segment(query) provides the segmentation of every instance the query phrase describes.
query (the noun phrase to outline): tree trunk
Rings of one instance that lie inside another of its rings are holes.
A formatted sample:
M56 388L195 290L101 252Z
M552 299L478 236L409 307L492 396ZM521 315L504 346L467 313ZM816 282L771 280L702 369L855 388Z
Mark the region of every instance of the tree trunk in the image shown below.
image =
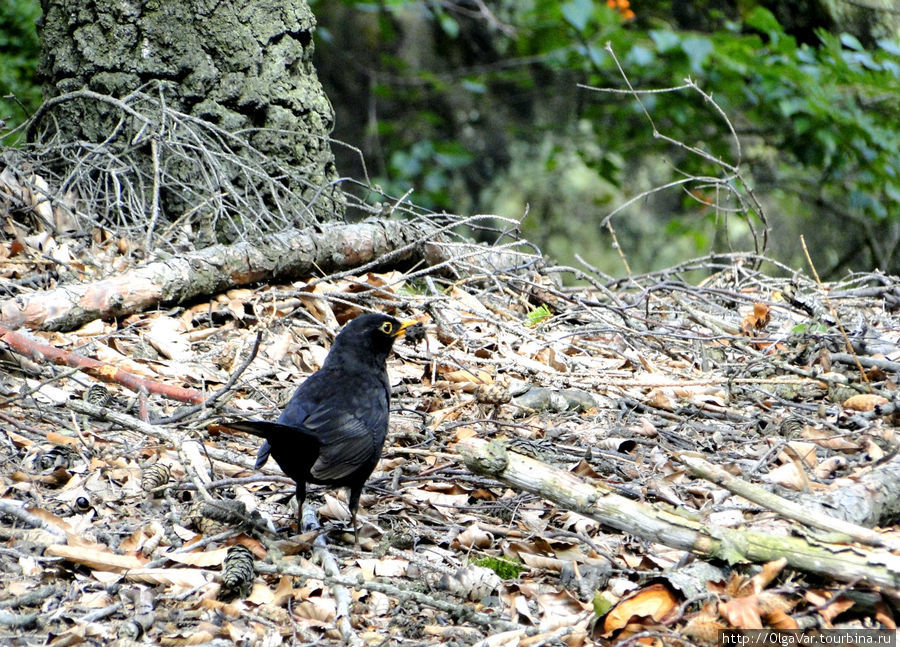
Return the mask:
M342 217L345 201L335 182L337 175L327 138L333 127L333 110L318 81L311 61L315 20L305 0L264 0L256 3L237 0L42 0L44 16L39 26L43 49L39 71L43 81L45 98L66 97L44 112L28 131L32 139L110 145L119 141L130 153L139 146L144 158L140 171L130 167L131 155L118 171L126 180L132 172L141 176L133 184L149 191L159 187L158 199L142 202L155 208L144 216L159 225L176 220L206 200L204 188L226 191L235 185L279 213L289 210L287 221L295 227ZM199 139L179 148L165 148L165 144L197 123L196 118L218 127L210 140L220 141L222 132L236 134L245 145L275 161L274 168L300 170L301 182L291 173L273 173L256 187L248 187L258 173L241 173L245 150L227 139L228 163L209 169L203 168L205 142ZM150 115L150 124L136 117L126 107L144 108L132 101L138 91L184 120L173 119L169 112ZM255 206L245 207L239 201L231 206L239 218L260 217ZM283 194L272 188L272 175L288 186ZM77 173L83 160L68 160ZM98 100L91 93L122 101ZM196 149L196 160L184 153ZM286 194L301 200L283 199Z

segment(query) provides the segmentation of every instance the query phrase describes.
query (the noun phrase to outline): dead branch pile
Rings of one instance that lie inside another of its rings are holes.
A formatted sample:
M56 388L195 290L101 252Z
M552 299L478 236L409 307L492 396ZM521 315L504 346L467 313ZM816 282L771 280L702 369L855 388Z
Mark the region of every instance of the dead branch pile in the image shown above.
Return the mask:
M56 235L113 235L128 241L130 251L149 257L154 252L177 253L206 247L215 243L253 240L270 233L316 225L323 219L317 214L343 211L328 205L336 193L329 187L315 185L308 169L292 166L258 150L253 144L254 137L271 137L283 142L284 150L303 145L295 132L261 129L233 132L168 106L163 86L144 86L121 99L83 89L49 99L24 125L0 138L0 145L27 132L29 143L0 149L0 204L30 222L9 221L3 224L8 234L23 237L40 228ZM78 101L104 104L114 125L101 143L60 141L53 133L54 107ZM356 220L369 216L425 216L423 211L403 201L391 200L369 184L340 179L349 191L343 195Z

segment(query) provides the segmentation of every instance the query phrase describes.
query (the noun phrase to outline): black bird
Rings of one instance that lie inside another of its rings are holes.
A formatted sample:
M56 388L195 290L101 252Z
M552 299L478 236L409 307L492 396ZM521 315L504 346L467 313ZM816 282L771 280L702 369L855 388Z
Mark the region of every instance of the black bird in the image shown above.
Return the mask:
M276 422L254 420L230 422L224 426L266 438L258 451L255 467L259 469L272 455L284 473L296 482L296 496L301 514L308 483L349 487L349 506L354 532L356 528L355 518L363 485L379 461L388 427L390 389L386 361L396 338L417 322L413 320L403 322L384 314L364 314L347 323L337 336L321 368L310 376L299 386Z

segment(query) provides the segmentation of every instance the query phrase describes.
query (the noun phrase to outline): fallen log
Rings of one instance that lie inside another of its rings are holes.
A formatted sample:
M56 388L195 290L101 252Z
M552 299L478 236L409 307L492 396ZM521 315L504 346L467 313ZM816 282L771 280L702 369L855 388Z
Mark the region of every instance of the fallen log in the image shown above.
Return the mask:
M817 542L801 537L775 535L743 528L724 528L703 523L692 511L669 510L627 499L601 484L590 484L573 474L508 450L502 442L468 438L457 443L456 448L468 469L474 473L494 478L507 485L536 494L562 507L598 521L606 527L629 533L641 539L692 552L701 557L719 559L732 564L742 562L767 563L784 557L792 568L844 581L896 588L900 586L900 557L889 552L854 545Z
M150 308L187 302L192 299L260 281L288 279L354 268L382 258L396 264L422 261L429 265L447 260L438 246L428 243L441 234L423 223L388 220L352 224L335 223L302 230L289 230L270 235L257 241L214 246L181 256L160 260L94 283L61 286L55 289L10 299L0 304L0 322L10 328L24 327L47 330L72 330L98 318L108 319L128 315Z

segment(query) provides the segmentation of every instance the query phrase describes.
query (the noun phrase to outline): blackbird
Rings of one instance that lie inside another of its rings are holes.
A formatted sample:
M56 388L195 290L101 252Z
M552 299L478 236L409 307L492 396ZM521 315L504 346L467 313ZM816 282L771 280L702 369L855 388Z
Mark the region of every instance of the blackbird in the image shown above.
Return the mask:
M308 483L349 488L349 506L354 533L356 529L355 518L363 485L379 461L388 427L390 389L386 361L395 340L417 321L400 321L384 314L364 314L347 323L337 336L321 368L310 376L299 386L276 422L254 420L229 422L227 427L263 437L264 441L258 451L255 467L259 469L272 456L285 474L296 482L296 496L301 512Z

